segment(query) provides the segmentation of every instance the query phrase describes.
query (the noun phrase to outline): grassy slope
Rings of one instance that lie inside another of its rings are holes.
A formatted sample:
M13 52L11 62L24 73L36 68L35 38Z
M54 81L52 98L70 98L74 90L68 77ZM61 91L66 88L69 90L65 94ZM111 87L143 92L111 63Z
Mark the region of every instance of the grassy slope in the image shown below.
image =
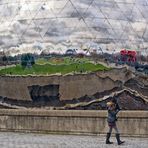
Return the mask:
M0 75L10 74L13 75L25 75L29 74L38 75L43 75L54 74L58 73L65 74L73 72L92 72L102 70L108 70L110 69L100 64L95 64L91 63L88 59L73 59L65 58L64 60L59 62L60 61L52 60L48 61L44 59L39 59L36 63L32 68L27 68L23 69L21 65L17 65L14 67L7 68L5 69L1 69L0 71Z
M49 60L43 59L45 58L41 58L37 60L36 59L36 64L40 65L49 64L54 64L58 65L62 64L66 64L70 65L68 64L79 63L89 63L93 61L91 61L87 58L81 58L83 59L78 58L74 58L64 57L66 58L62 58L58 60L55 60L59 58L52 58Z
M0 75L10 74L11 73L13 75L20 75L35 74L39 75L40 74L53 74L58 73L65 74L73 72L90 72L102 70L107 70L109 69L99 64L95 65L91 63L84 63L86 64L81 65L83 64L78 64L62 65L53 65L49 64L43 65L35 65L31 68L27 68L25 69L23 68L19 65L18 65L15 67L13 67L5 69L0 70Z

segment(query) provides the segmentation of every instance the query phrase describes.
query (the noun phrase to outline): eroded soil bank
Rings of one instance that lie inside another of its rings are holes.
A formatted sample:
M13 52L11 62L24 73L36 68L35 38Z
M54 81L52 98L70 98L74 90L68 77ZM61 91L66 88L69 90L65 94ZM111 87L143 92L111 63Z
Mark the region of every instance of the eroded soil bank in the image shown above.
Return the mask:
M92 110L101 109L106 109L106 101L113 98L116 99L122 109L135 110L148 110L148 76L144 75L138 75L134 73L126 68L119 69L113 69L108 71L104 71L87 74L68 75L62 76L55 75L53 76L10 76L0 76L0 102L1 108L21 108L25 107L29 108L36 107L44 107L56 109L88 109Z

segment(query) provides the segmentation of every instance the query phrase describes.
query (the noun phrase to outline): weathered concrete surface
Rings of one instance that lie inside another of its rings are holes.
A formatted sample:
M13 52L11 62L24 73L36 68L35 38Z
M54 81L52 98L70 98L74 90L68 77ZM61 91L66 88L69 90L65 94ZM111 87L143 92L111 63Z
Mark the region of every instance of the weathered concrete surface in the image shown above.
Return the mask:
M0 110L0 130L3 131L25 131L30 132L45 133L74 134L89 135L104 134L108 131L108 127L106 119L107 113L106 111L57 111L29 110ZM131 136L148 137L148 112L146 111L123 111L119 113L119 118L117 123L119 127L121 134L127 136Z
M0 133L0 147L3 148L116 148L118 147L117 145L116 140L114 137L110 139L115 143L110 146L111 145L106 145L104 141L105 141L105 137L101 136L81 136L63 135L45 135L35 134L17 133ZM148 138L128 138L122 137L122 139L126 141L124 145L120 146L119 147L125 148L147 148L148 146Z
M0 96L5 97L12 99L19 100L26 100L31 101L31 97L28 88L30 86L37 85L41 86L50 85L59 85L59 94L60 100L71 100L75 98L77 99L86 95L90 96L100 92L108 91L121 86L122 82L124 82L131 78L132 78L132 74L125 68L121 69L115 69L108 71L101 71L96 73L90 74L73 75L61 76L29 76L25 77L21 76L0 76Z

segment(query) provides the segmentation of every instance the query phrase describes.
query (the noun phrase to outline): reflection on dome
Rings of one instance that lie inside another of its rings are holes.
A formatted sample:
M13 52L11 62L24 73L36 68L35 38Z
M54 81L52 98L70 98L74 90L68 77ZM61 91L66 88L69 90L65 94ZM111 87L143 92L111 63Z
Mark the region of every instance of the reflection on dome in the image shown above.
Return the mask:
M103 49L116 50L124 48L134 49L138 50L142 49L146 49L148 46L148 28L147 24L148 20L148 0L100 0L102 1L94 0L29 0L1 0L0 3L0 45L0 49L5 49L10 50L15 47L22 50L26 47L32 49L35 43L40 43L45 49L49 46L53 46L55 49L60 48L70 48L66 44L69 40L71 48L77 46L77 48L81 48L83 46L88 45L88 47L96 45L96 44Z

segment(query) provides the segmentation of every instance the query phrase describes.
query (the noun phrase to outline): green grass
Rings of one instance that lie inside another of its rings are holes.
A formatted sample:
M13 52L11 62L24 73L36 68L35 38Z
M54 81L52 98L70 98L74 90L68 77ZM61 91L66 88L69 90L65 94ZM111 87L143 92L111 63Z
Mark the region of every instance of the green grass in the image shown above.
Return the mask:
M94 64L93 62L86 58L81 58L83 59L77 58L73 58L75 59L69 58L65 58L61 60L56 59L56 61L54 58L49 60L43 59L39 59L37 60L35 66L34 64L32 68L24 68L20 65L16 65L15 67L10 67L3 69L0 70L0 75L5 75L9 74L14 75L47 75L59 73L62 74L66 74L74 72L77 73L93 72L97 71L108 70L111 68L108 68L100 64Z
M52 58L48 60L47 60L43 58L38 59L36 60L36 64L41 65L50 64L59 65L63 64L67 64L70 65L68 64L79 63L86 63L93 62L91 61L87 58L75 58L65 57L63 58Z
M47 64L48 62L49 61L43 58L38 59L36 60L36 64L41 65Z

